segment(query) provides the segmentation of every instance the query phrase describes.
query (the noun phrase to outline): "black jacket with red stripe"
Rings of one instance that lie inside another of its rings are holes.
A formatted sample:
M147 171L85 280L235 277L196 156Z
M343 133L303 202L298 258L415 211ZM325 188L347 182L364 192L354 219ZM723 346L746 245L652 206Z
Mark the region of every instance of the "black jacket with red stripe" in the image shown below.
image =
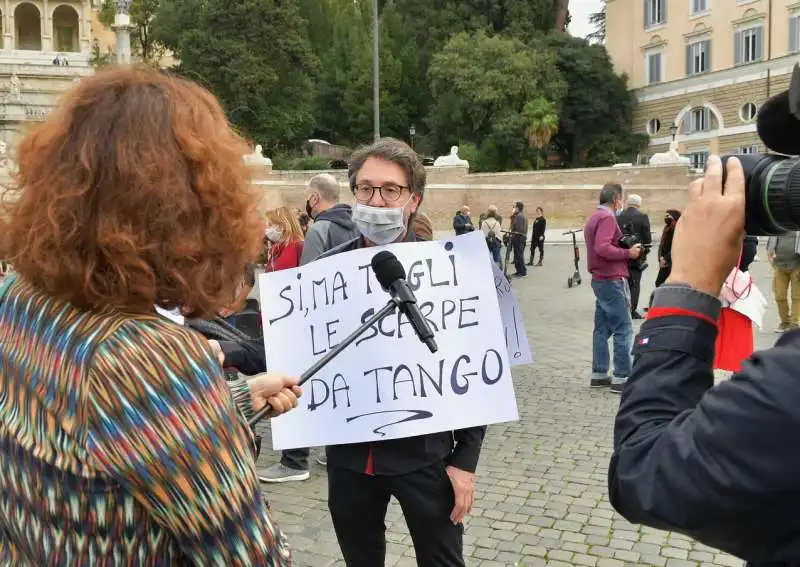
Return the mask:
M656 291L653 307L634 342L634 364L615 423L614 450L609 469L609 494L612 505L631 522L680 532L749 561L752 566L800 566L800 330L783 335L774 348L754 353L733 378L714 387L712 365L720 304L718 299L684 286L667 284Z

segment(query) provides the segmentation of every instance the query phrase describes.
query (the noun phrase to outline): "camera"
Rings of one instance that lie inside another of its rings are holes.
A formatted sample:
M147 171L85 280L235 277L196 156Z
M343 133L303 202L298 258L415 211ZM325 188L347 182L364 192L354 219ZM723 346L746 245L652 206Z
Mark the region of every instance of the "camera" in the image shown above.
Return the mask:
M617 244L620 248L629 249L636 245L642 245L642 251L638 258L629 260L629 264L630 268L640 271L644 271L648 266L647 259L647 255L651 249L651 245L644 245L638 235L631 233L629 228L627 226L623 228L623 236L619 239Z
M800 157L788 158L783 155L736 155L742 164L745 177L745 230L747 234L756 236L767 235L778 235L790 231L800 230ZM723 182L728 158L734 156L723 156L722 160L723 164ZM800 131L796 134L800 137Z
M800 158L786 156L797 156L800 152L800 63L794 66L789 89L770 98L759 111L757 121L758 136L770 150L782 155L736 155L742 164L745 177L745 232L751 236L777 235L790 231L800 230ZM728 159L733 156L723 156L723 183Z

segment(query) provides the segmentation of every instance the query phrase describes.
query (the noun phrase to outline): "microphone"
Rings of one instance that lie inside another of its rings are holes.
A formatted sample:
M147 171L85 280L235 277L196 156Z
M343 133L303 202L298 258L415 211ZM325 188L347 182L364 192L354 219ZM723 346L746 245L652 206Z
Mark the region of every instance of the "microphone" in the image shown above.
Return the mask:
M420 341L424 343L432 353L437 352L438 347L433 337L433 332L418 307L416 298L407 281L405 269L393 253L385 250L376 254L371 261L371 266L374 273L383 290L387 292L395 299L400 310L407 317Z

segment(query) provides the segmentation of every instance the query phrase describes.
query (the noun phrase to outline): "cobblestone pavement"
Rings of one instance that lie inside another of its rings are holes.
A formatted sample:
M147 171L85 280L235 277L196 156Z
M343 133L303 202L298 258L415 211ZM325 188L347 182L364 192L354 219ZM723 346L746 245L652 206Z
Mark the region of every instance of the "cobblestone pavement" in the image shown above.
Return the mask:
M537 362L513 371L520 412L519 422L489 427L479 465L476 504L466 524L465 551L470 567L598 566L651 565L673 567L696 566L741 566L742 562L677 534L632 525L615 513L608 502L606 483L607 464L611 453L612 423L620 398L606 391L592 391L587 386L591 355L590 349L593 299L587 280L579 288L567 289L566 280L571 271L571 247L551 246L546 249L545 267L529 269L528 278L514 281ZM264 486L277 518L289 536L298 567L344 566L326 506L326 477L324 469L314 463L310 481ZM398 505L393 501L387 518L388 538L387 566L415 566L414 551ZM770 270L764 261L752 266L758 284L771 301ZM758 334L757 343L761 349L774 343L775 307L765 318L766 330ZM651 268L645 272L641 305L646 304L657 271ZM277 461L277 455L266 449L259 464L265 466Z

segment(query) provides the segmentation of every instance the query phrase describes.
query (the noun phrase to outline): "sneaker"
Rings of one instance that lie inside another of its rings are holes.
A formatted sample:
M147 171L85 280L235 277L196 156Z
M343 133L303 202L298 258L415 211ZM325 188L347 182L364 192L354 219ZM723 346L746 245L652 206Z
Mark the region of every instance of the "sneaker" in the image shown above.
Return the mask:
M537 267L542 267L543 265L542 261L541 261L534 265Z
M631 315L632 319L636 320L643 319L643 316L637 311L635 310L631 312Z
M617 383L612 383L610 386L610 392L616 394L621 394L625 388L626 382L621 382Z
M304 481L309 479L310 475L309 471L290 468L280 463L278 463L268 468L258 472L259 481L266 483L280 483L298 481Z
M590 388L598 388L607 387L611 385L611 380L606 376L599 374L593 374L590 381Z
M778 334L786 332L791 329L790 325L781 324L775 329L775 333L779 333Z
M322 466L327 467L327 457L324 453L316 458L316 462L320 465Z

